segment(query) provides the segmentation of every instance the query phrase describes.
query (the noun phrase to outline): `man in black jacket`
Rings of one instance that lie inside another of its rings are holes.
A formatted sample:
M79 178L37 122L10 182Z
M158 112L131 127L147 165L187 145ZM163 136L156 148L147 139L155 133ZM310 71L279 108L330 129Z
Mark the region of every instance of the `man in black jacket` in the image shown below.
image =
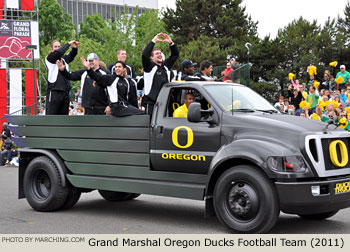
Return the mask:
M126 64L127 70L127 77L130 78L136 78L135 72L132 66L126 63L127 54L125 49L121 49L117 51L117 61L122 61ZM115 74L115 70L114 70L116 61L115 63L113 63L108 66L108 70L113 74Z
M1 135L4 134L9 138L11 137L11 133L9 129L8 130L8 125L5 121L3 124L3 126L2 130Z
M135 80L127 77L126 68L126 64L122 61L117 61L115 65L115 74L111 74L103 75L101 73L92 70L88 62L82 57L82 62L87 70L88 74L92 79L96 81L96 84L103 88L107 88L108 92L111 109L111 114L119 117L124 116L145 114L143 111L138 109L137 106L136 90L135 86L136 82Z
M188 81L205 81L205 79L200 76L194 76L194 65L195 67L196 63L191 63L193 62L189 59L185 59L181 64L181 70L177 75L176 80L181 81L181 80Z
M63 46L62 47L59 41L56 40L51 43L50 48L50 54L45 58L45 62L48 72L48 82L46 99L47 115L68 115L69 109L69 92L71 88L70 81L65 78L60 72L57 65L56 66L56 61L62 59L63 63L68 66L69 63L72 62L77 54L78 46L80 42L75 41L71 41ZM65 55L65 53L71 45L72 49L70 53Z
M106 88L104 88L96 84L94 80L90 78L85 68L72 72L68 72L63 64L62 60L57 62L57 64L60 70L62 75L69 80L76 81L81 79L82 106L85 110L85 115L98 115L109 114L110 110L108 103L108 96ZM94 53L90 53L87 58L91 69L98 72L103 75L110 74L109 70L99 67L99 60L98 56Z
M203 60L200 65L200 72L195 73L194 76L196 76L201 78L206 81L214 81L218 78L215 76L213 77L211 74L213 69L212 62L208 60Z
M175 77L171 69L177 59L179 55L179 51L176 45L168 35L164 33L158 33L152 40L144 49L142 55L142 62L144 70L144 95L142 101L142 106L144 106L147 114L152 114L154 105L156 101L160 91L163 85L171 81ZM164 60L163 59L163 55L160 49L154 49L154 45L158 42L164 42L169 44L171 52L171 56Z

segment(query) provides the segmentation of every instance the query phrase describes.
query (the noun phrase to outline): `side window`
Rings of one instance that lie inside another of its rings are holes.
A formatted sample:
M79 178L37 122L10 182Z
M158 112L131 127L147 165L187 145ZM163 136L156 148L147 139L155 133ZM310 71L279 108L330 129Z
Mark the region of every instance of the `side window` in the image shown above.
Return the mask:
M201 108L205 110L209 109L210 107L209 103L207 101L200 92L199 93L196 89L182 88L172 88L169 93L169 95L166 114L165 113L165 117L188 117L183 114L182 112L182 116L179 116L179 110L183 110L184 109L180 106L186 106L193 102L198 102L201 104ZM177 110L176 114L174 116L174 112ZM186 105L186 101L187 99L187 103Z

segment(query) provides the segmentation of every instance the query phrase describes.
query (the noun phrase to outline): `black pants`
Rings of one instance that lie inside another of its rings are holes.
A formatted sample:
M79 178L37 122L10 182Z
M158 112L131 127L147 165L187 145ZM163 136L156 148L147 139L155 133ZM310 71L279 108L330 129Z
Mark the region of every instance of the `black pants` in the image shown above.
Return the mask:
M47 96L48 100L46 101L47 111L46 115L68 115L69 113L69 105L70 101L68 92L62 91L53 90L52 92L51 90Z
M116 102L118 103L113 103L111 107L111 112L113 116L120 117L132 115L141 115L145 113L141 110L126 103L122 102Z
M85 115L104 115L105 107L103 108L101 107L97 108L93 107L95 108L90 108L84 107Z

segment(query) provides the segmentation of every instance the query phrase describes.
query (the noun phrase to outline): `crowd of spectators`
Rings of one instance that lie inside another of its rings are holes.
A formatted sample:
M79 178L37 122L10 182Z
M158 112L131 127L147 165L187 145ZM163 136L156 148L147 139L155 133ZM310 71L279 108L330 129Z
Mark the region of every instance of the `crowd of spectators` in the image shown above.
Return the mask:
M317 68L311 65L306 69L309 76L309 82L300 84L299 80L294 80L294 74L290 72L289 77L291 82L288 86L288 97L280 96L278 101L275 105L282 113L309 118L313 120L317 120L328 123L332 119L337 126L347 131L350 131L350 74L344 65L340 65L340 71L335 74L336 70L337 62L332 62L329 64L333 67L333 73L331 74L329 70L325 70L322 79L317 76Z
M0 152L0 166L7 165L11 163L14 165L18 165L18 158L15 158L19 155L16 149L16 146L13 141L11 137L11 134L7 123L3 123L2 129L1 132L1 138L0 142L1 147Z

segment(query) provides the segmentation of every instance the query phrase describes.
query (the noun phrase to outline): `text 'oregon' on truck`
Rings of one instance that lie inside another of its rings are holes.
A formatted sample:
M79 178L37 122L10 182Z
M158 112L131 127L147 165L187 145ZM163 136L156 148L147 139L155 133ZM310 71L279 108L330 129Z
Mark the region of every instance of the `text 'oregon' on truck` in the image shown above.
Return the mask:
M237 84L198 82L183 82L165 84L160 93L151 119L148 115L123 117L103 116L7 116L16 143L20 147L19 184L19 198L25 198L36 211L52 211L71 208L79 199L80 193L97 189L103 198L110 201L123 201L132 199L142 194L147 194L201 200L205 200L206 216L215 214L222 224L233 232L244 233L261 233L269 231L278 219L280 211L311 219L324 219L334 215L339 210L350 206L350 169L349 156L350 134L341 129L318 121L279 113L263 98L247 87ZM184 96L189 92L194 94L195 102L189 105L187 118L173 118L173 111L184 102Z

